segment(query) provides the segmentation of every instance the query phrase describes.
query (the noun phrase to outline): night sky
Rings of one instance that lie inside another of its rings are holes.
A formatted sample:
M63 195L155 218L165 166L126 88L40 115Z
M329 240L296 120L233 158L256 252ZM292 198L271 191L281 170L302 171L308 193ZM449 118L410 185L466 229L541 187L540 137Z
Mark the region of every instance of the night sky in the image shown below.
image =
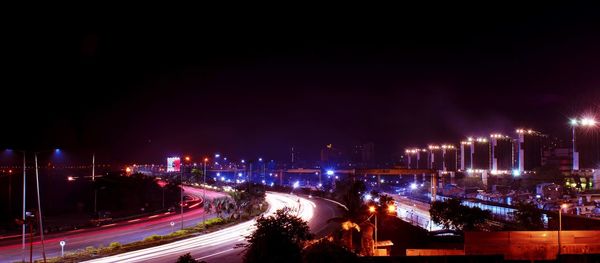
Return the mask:
M173 12L134 18L128 15L113 16L37 17L4 32L2 96L3 112L0 147L21 149L49 149L58 147L75 152L95 152L106 162L162 162L167 155L185 153L193 156L217 152L236 158L264 157L269 159L288 160L290 146L296 146L302 159L316 160L322 147L328 142L343 148L362 142L374 142L378 159L389 159L405 147L457 141L469 135L485 135L491 132L513 133L516 127L532 128L567 139L569 130L568 118L587 112L598 112L600 97L600 19L598 9L585 6L538 6L532 7L448 6L404 7L344 11L336 9L305 13L291 8L277 12L244 10L232 11L200 9L192 15Z

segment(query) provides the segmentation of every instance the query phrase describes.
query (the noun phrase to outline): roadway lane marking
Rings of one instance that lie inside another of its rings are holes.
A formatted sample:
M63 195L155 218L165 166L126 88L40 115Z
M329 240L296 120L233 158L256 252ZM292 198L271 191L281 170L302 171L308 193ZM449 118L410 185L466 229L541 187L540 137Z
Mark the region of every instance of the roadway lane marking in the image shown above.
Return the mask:
M228 249L223 251L218 252L205 256L198 258L196 258L196 260L200 260L211 257L221 254L234 250L236 248L230 248L232 249Z

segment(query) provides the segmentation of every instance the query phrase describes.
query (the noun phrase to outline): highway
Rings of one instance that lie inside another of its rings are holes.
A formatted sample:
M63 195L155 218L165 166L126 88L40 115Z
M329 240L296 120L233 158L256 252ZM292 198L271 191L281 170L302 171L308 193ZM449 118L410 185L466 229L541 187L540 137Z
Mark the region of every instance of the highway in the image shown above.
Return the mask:
M444 229L441 225L434 224L430 219L429 209L430 205L427 203L421 202L407 198L406 196L402 196L394 194L388 194L393 197L397 205L398 217L403 220L416 226L418 226L429 231L434 231Z
M241 262L243 249L234 247L237 244L245 242L244 236L250 235L254 228L255 220L250 220L231 227L214 232L191 238L163 245L89 261L95 263L128 262L175 262L179 256L189 252L196 260L203 260L207 262L215 262L234 263ZM295 210L298 216L307 221L312 232L319 237L328 233L338 224L325 222L330 218L340 215L342 210L339 205L326 200L301 197L295 195L269 192L266 195L266 200L269 204L269 209L266 214L272 214L278 209L285 207L291 208Z
M65 252L83 249L89 246L97 247L100 245L107 246L112 242L128 243L141 240L153 234L164 235L181 228L181 214L177 213L165 213L101 226L97 228L90 228L52 234L45 236L45 247L47 258L60 256L61 251L59 243L62 240L66 241ZM0 262L7 262L20 261L22 257L21 238L12 238L14 239L0 241ZM183 212L184 227L192 226L202 221L204 212L200 205ZM184 187L184 193L190 196L195 200L201 200L204 194L202 189L190 187ZM34 241L33 252L34 259L41 259L41 243L38 241ZM210 199L227 196L225 193L206 191L206 198ZM26 244L25 258L29 260L29 243ZM207 220L215 215L206 215ZM170 226L170 222L175 222L175 227Z

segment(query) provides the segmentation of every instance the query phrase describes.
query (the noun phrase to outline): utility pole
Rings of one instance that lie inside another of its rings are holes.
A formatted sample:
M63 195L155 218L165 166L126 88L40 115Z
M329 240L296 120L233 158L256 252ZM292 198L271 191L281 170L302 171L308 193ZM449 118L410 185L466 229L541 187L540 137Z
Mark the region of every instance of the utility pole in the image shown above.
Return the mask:
M92 181L94 185L94 213L96 216L97 212L97 189L95 183L95 153L93 153L92 158Z
M180 207L181 229L182 231L184 227L183 224L183 166L180 160Z
M203 204L203 223L205 226L206 229L205 221L206 215L206 209L204 209L205 206L206 208L206 180L207 162L208 161L205 157L204 161L203 178L203 201L202 199Z
M248 192L250 192L251 188L252 172L252 163L251 161L249 165L248 178Z
M26 219L26 153L27 152L23 151L23 190L22 211L22 219L24 223ZM25 260L25 242L26 224L22 224L22 262L26 261Z
M46 262L45 246L44 241L44 234L42 212L40 198L39 174L38 169L37 152L34 156L35 164L35 171L36 181L37 195L38 211L39 219L38 217L40 235L42 248L42 254L44 262Z

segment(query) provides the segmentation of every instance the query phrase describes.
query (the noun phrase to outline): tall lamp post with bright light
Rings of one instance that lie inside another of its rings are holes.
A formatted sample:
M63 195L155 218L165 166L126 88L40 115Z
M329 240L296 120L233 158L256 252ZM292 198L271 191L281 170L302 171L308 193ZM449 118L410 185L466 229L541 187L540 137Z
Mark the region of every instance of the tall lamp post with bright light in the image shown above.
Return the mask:
M204 161L203 164L203 198L202 203L203 201L203 207L206 207L206 180L207 166L208 158L205 157L203 161ZM203 223L204 225L206 221L205 216L206 218L206 211L203 211Z
M579 170L579 154L576 150L576 127L580 126L583 127L592 127L596 125L597 123L595 119L590 117L583 117L585 118L578 119L574 118L570 120L570 124L572 128L572 152L573 160L572 169L575 171Z
M23 175L23 182L22 201L22 221L25 222L27 218L26 217L26 152L21 150L17 152L22 153L23 157L23 165L22 169ZM26 228L26 224L22 224L22 260L24 263L25 259L25 240ZM9 149L5 150L8 152L13 152L13 150Z
M44 262L46 262L45 246L44 239L43 218L43 216L41 206L40 189L39 182L39 178L38 153L41 153L39 152L35 152L34 155L35 174L36 180L37 199L38 211L39 218L38 219L40 235L40 237L42 248L42 254ZM56 149L52 151L56 154L60 154L61 153L60 149Z
M560 208L559 209L559 223L558 240L558 253L560 256L561 252L561 240L562 222L562 210L567 208L569 206L566 204L561 204Z
M374 215L374 223L375 221L374 228L375 231L374 236L374 241L373 250L375 253L377 246L378 238L377 221L377 210L375 206L370 206L368 211Z

